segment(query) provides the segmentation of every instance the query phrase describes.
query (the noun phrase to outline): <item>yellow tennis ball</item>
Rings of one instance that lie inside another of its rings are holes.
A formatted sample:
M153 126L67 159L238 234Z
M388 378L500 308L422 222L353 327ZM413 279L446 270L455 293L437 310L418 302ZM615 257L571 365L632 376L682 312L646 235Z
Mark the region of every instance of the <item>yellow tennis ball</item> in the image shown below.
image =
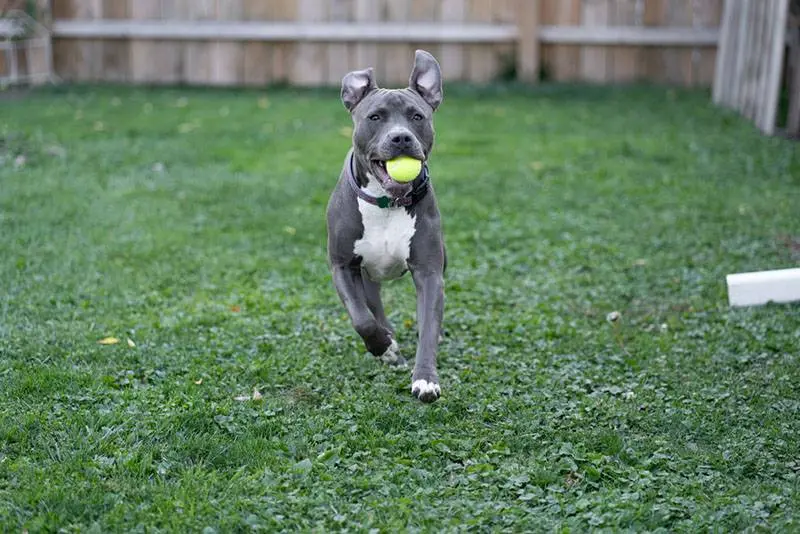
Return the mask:
M403 183L412 181L420 174L422 166L422 161L406 156L401 156L386 162L386 169L390 177L395 181Z

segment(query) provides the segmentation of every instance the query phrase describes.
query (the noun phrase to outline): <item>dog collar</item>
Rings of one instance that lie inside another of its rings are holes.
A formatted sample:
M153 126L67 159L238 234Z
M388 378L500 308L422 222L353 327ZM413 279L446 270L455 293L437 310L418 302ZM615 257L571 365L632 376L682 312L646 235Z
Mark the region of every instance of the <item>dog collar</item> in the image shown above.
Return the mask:
M386 196L375 197L364 191L359 184L356 177L354 167L354 155L351 149L346 167L347 180L357 196L366 202L381 208L408 207L413 205L420 201L428 192L430 179L428 170L427 163L423 163L422 170L422 177L407 195L397 198Z

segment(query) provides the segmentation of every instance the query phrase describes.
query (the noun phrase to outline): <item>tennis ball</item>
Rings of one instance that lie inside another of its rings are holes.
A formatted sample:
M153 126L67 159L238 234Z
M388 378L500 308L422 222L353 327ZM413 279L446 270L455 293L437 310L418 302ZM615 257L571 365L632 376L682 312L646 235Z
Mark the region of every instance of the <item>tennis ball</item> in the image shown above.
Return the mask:
M394 159L386 161L386 169L390 177L394 180L402 183L409 182L415 179L420 173L422 165L422 161L406 156L401 156Z

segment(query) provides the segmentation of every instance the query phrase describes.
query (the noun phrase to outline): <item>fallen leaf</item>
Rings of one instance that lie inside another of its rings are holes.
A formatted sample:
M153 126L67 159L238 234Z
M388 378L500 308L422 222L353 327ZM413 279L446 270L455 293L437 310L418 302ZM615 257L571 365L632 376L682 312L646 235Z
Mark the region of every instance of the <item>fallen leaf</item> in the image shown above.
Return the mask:
M104 338L99 340L98 343L102 345L109 345L118 344L120 340L118 338L114 337L106 337Z
M540 161L535 161L530 163L530 165L532 169L538 171L542 169L543 167L543 163Z
M51 145L45 148L45 153L51 156L55 157L62 158L66 157L67 152L64 148L58 145Z
M405 320L404 321L404 326L406 329L410 329L412 328L414 324L412 320L411 319L407 319Z
M255 388L253 389L252 400L261 400L262 398L262 394L257 390L259 389Z
M127 343L130 348L135 348L136 346L136 345L133 340L132 340L129 338L127 338Z
M285 226L284 229L285 232L290 235L295 235L296 233L296 228L289 226Z
M232 312L237 313L241 311L241 310L240 306L236 305L232 305L230 309Z
M352 127L351 127L346 126L339 129L339 133L344 137L352 137L353 133L353 131Z
M195 385L201 385L203 383L203 379L201 378L195 381L194 382Z
M96 121L93 127L95 131L104 131L105 129L104 123L101 121Z
M634 266L644 266L647 264L647 260L645 259L638 259L634 261Z
M267 109L270 105L270 103L267 97L262 97L258 99L258 107L262 109Z

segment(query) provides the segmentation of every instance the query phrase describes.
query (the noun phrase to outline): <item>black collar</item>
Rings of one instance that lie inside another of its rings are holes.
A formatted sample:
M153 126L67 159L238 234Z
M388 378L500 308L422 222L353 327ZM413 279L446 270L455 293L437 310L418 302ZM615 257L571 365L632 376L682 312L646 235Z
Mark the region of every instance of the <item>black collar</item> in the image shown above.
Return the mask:
M397 198L386 196L375 197L369 194L362 189L357 180L354 167L354 153L351 151L348 158L346 168L347 180L358 197L367 202L380 208L399 207L407 207L412 206L421 200L428 193L430 180L427 163L423 163L421 178L415 180L413 188L407 195Z

